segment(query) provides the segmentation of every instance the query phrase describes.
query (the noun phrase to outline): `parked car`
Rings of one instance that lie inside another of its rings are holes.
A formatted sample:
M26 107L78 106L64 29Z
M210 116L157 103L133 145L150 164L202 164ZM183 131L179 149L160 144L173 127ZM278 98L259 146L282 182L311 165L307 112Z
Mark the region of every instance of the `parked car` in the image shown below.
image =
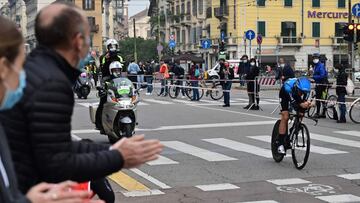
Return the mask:
M360 83L360 72L355 72L354 74L355 80L359 81Z

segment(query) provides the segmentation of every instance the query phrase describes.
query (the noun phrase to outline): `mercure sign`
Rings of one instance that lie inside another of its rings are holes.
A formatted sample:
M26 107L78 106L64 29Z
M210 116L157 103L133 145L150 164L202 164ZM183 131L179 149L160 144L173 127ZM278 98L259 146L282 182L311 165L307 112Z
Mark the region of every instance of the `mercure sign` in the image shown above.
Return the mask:
M344 18L348 18L348 12L326 12L312 11L308 11L308 18L331 18L335 19Z

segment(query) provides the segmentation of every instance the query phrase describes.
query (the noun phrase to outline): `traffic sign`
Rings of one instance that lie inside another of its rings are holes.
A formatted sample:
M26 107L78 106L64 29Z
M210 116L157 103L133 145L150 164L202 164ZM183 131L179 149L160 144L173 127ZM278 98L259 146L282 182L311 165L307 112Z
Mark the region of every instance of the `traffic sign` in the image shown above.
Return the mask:
M157 47L157 51L160 52L163 50L163 47L160 43Z
M221 41L225 41L225 32L223 30L221 33Z
M263 38L261 34L258 34L257 38L257 42L260 46L262 44Z
M353 5L352 10L352 14L357 17L360 17L360 3L357 3Z
M245 35L247 36L245 37L249 40L253 40L255 37L255 32L252 30L248 30Z
M206 39L202 40L201 44L203 49L209 49L211 46L211 40L209 39Z
M171 49L175 48L176 44L176 41L174 40L170 40L169 42L169 46Z

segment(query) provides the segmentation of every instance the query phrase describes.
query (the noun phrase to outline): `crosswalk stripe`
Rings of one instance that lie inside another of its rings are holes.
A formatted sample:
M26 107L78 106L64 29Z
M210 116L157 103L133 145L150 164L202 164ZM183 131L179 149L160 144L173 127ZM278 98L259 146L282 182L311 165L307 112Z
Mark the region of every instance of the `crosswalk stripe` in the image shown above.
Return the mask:
M166 193L159 191L161 190L148 190L146 191L137 191L123 192L123 195L127 197L139 197L146 196L161 195Z
M297 178L291 178L287 179L276 179L268 180L266 181L276 185L281 186L285 185L289 185L306 184L310 183L312 182L303 179Z
M219 161L228 161L237 160L236 158L230 157L219 153L208 151L208 150L197 147L178 141L162 141L162 145L163 143L165 146L176 150L190 155L195 156L202 159L212 162Z
M249 100L250 99L237 98L236 98L233 100L244 101L248 102Z
M241 188L237 186L229 183L224 183L222 184L218 184L202 185L198 185L194 187L196 187L203 191L213 191L230 190L237 189Z
M133 172L145 179L149 181L163 189L170 189L171 187L160 181L153 177L148 174L145 173L140 170L135 168L136 169L129 169Z
M346 146L357 148L360 148L360 143L359 141L355 141L346 139L339 138L323 135L312 133L311 134L311 139L318 140L324 142Z
M272 155L270 150L265 149L254 146L231 140L223 138L215 138L211 139L203 139L204 141L212 143L227 148L237 151L244 152L255 155L267 158L272 158Z
M272 200L263 200L261 201L254 201L240 202L238 203L279 203L279 202Z
M218 104L222 101L220 100L217 101L213 100L209 100L201 99L200 101L205 103L214 104Z
M311 145L310 148L310 152L314 153L323 154L341 154L348 153L348 152L337 150L329 148L322 147L313 145ZM248 136L249 138L257 140L262 141L269 143L271 143L271 136L265 135L261 135L259 136ZM305 150L304 148L303 150Z
M179 163L175 161L163 156L159 155L158 159L153 161L147 162L148 165L164 165L177 164Z
M350 194L340 194L342 195L338 195L322 196L318 196L314 198L316 198L324 201L330 203L343 203L358 202L360 201L360 197Z
M146 98L148 99L143 99L144 101L152 103L163 104L165 105L170 104L174 104L171 102L159 100L151 99Z
M358 137L360 137L360 131L334 131L334 133L336 133L340 134L353 136Z
M194 102L186 100L174 99L176 100L172 100L175 102L187 104L194 104Z
M141 106L148 106L149 104L141 101L136 105Z
M357 174L348 174L336 175L339 177L349 180L359 180L360 178L360 173L355 173Z

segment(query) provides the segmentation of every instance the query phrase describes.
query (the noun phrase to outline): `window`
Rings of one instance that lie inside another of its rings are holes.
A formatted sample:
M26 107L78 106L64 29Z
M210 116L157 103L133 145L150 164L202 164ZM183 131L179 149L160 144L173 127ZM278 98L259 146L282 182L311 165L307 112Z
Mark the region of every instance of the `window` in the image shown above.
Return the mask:
M176 40L180 41L178 42L181 43L182 43L182 39L180 34L180 30L177 30L176 33L176 37L175 35Z
M83 10L95 10L95 0L83 0Z
M320 37L320 22L313 22L312 25L312 37Z
M336 39L335 40L337 41L334 41L338 44L344 43L343 34L343 28L346 24L345 22L341 22L339 23L335 23L335 35Z
M199 0L199 6L198 4L199 10L199 14L202 15L204 10L204 4L203 0Z
M312 0L312 7L320 7L320 0Z
M344 0L338 0L338 8L345 8L346 6L346 1Z
M181 39L183 44L187 43L186 42L186 35L185 30L182 30L182 38Z
M192 3L192 14L193 16L197 16L197 0L193 0Z
M180 15L180 6L178 4L176 7L176 15Z
M287 7L292 7L293 5L293 1L291 0L284 0L284 6Z
M257 33L261 34L264 38L265 36L266 30L266 26L265 21L258 21L257 24Z
M281 35L283 38L283 43L296 43L296 22L281 22Z
M191 12L191 2L189 2L191 1L187 2L187 9L186 14L189 14L190 16Z
M257 0L257 6L265 6L265 0Z

